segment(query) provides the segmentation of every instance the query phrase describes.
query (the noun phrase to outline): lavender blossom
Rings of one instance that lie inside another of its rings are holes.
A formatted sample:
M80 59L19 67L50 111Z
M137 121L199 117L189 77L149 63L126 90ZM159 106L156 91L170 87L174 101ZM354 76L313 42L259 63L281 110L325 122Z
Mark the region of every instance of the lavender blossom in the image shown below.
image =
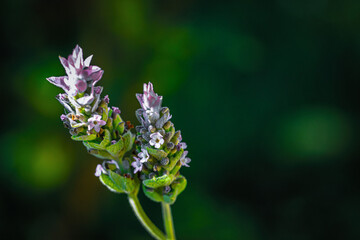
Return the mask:
M182 166L191 167L187 164L191 162L191 159L187 157L186 157L188 153L188 151L184 151L180 159L180 161L182 165Z
M112 106L114 107L112 107L113 113L118 114L122 113L121 112L119 108L117 107Z
M88 129L89 131L94 128L95 131L98 132L100 131L101 126L105 125L107 123L103 120L101 120L101 116L99 115L94 115L94 116L88 119Z
M95 176L98 177L102 176L100 175L103 174L107 173L107 172L103 167L101 164L98 164L96 168Z
M151 146L154 146L156 148L160 148L160 147L164 142L163 136L158 132L156 132L151 134L150 133L150 138L151 138L149 142Z
M144 84L143 91L145 92L142 94L136 94L136 96L143 110L145 110L147 114L150 121L157 120L159 117L159 113L161 106L162 100L162 96L157 96L159 95L155 93L153 89L153 85L150 81L148 84Z
M143 163L147 162L149 158L149 155L146 149L142 148L140 153L138 155L139 159L140 157L140 162Z
M84 93L88 86L88 82L90 82L92 88L94 87L96 82L100 80L104 72L97 66L89 65L92 58L92 55L88 57L84 62L83 57L83 53L81 48L77 44L71 55L67 59L60 56L59 58L61 63L65 69L67 76L53 77L47 78L48 81L57 86L62 88L68 95L73 96L77 95L79 93Z
M132 165L130 166L134 167L134 174L138 172L139 171L141 171L143 166L139 158L135 157L132 157L136 160L130 164Z

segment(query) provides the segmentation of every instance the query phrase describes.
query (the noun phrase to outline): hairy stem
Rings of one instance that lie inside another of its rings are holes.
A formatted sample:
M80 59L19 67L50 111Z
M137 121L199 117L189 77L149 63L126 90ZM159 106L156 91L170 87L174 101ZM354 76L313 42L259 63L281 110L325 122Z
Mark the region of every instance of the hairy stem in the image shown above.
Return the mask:
M135 214L140 222L149 233L151 235L156 239L159 240L166 240L166 238L162 231L157 228L148 217L145 213L136 195L128 195L129 202Z

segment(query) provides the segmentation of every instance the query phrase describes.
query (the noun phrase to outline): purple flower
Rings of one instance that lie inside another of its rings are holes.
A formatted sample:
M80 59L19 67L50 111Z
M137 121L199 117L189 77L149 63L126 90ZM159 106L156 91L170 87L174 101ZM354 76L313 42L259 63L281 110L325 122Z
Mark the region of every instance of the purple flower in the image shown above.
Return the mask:
M187 144L184 142L182 142L178 144L178 149L183 148L181 149L186 149L187 148Z
M150 133L150 138L151 138L149 142L151 146L155 146L155 148L160 148L160 147L164 142L163 136L158 132L156 132L151 134Z
M184 151L180 159L180 161L182 165L182 166L191 167L187 164L191 162L191 159L187 157L186 157L188 153L188 151Z
M121 112L119 108L117 107L112 107L113 113L118 114L122 113Z
M73 96L85 92L88 87L88 83L89 81L93 92L93 88L96 82L100 80L103 74L103 70L97 66L89 65L92 58L92 55L83 61L83 53L81 48L77 44L71 55L67 59L60 56L59 58L61 63L65 69L67 76L58 77L54 77L46 78L49 82L57 86L62 88L68 95Z
M109 98L107 94L104 98L104 101L108 104L110 99Z
M93 115L92 117L88 119L88 124L89 122L88 129L89 131L94 128L96 132L99 132L101 127L102 126L106 124L107 123L103 120L101 120L101 116L99 115Z
M143 163L147 162L149 158L149 155L147 150L143 148L142 148L140 153L138 155L139 159L140 157L140 162Z
M153 90L153 86L151 82L147 83L149 84L144 84L143 91L145 92L142 94L136 94L136 96L141 106L146 112L149 116L150 120L154 119L158 119L162 101L162 96L158 96Z
M96 168L95 176L98 177L102 176L100 175L103 174L107 173L105 169L104 169L102 165L98 164Z
M139 158L135 157L134 156L135 161L131 163L131 166L134 167L134 174L139 171L141 171L143 166Z
M64 121L67 119L67 116L64 114L63 113L60 117L61 120Z

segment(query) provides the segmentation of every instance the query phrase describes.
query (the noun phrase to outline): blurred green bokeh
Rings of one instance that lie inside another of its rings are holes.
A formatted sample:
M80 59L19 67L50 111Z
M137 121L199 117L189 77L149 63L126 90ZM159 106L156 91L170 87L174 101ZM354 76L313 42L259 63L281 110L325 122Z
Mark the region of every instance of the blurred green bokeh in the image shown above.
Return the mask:
M150 81L154 83L155 91L164 96L164 105L170 108L177 129L181 129L192 159L191 167L181 170L188 180L188 187L172 207L178 239L238 239L247 240L270 239L360 239L360 231L359 126L358 94L360 73L360 2L355 0L335 1L328 0L306 1L295 0L210 2L206 1L151 1L137 0L85 1L67 1L19 0L2 2L0 18L2 23L2 116L0 177L1 181L0 210L0 231L5 239L149 239L147 234L134 217L124 195L116 195L105 189L94 175L96 164L100 161L89 155L80 143L72 141L58 118L64 110L54 97L61 91L46 81L45 77L65 75L57 55L68 56L77 43L83 48L85 56L94 54L93 63L105 70L101 83L112 104L121 108L123 118L137 124L134 112L139 106L134 94L142 91L142 83ZM158 226L162 226L160 207L141 195L146 210Z

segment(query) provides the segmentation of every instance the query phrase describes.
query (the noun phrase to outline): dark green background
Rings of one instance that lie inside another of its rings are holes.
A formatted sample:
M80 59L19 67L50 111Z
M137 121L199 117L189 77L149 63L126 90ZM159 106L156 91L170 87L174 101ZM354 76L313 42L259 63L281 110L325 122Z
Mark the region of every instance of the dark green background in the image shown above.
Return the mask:
M137 124L134 113L139 106L134 94L142 91L142 83L150 81L154 83L155 91L164 96L164 105L170 108L176 128L181 129L184 140L188 143L192 166L181 170L188 180L188 186L172 208L178 239L237 239L246 240L269 239L279 240L336 239L360 239L359 123L358 101L360 70L360 1L300 0L261 1L257 0L233 1L148 1L144 0L104 1L9 1L2 1L0 10L1 30L1 101L0 222L1 239L150 239L132 213L125 195L116 195L107 190L94 175L97 159L87 154L81 143L72 141L58 116L64 111L54 96L62 91L46 81L45 77L65 75L57 55L68 56L77 43L84 49L85 57L94 53L93 64L100 66L105 72L101 82L113 105L121 107L123 118ZM158 225L162 227L160 207L140 194L145 209Z

